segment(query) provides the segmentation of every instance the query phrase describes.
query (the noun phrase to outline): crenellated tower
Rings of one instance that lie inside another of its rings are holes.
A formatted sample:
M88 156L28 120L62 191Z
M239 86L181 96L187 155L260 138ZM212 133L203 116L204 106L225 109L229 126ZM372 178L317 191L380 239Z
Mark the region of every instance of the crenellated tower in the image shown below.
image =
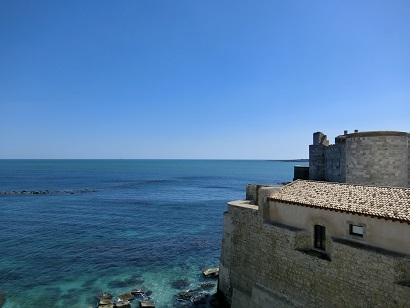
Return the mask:
M358 184L385 186L406 187L410 187L410 180L409 176L410 172L410 152L409 148L410 144L410 134L406 132L390 131L380 131L360 132L356 130L349 134L346 130L343 135L336 136L334 144L330 144L326 135L321 132L315 132L313 135L313 144L309 146L309 179L312 180Z

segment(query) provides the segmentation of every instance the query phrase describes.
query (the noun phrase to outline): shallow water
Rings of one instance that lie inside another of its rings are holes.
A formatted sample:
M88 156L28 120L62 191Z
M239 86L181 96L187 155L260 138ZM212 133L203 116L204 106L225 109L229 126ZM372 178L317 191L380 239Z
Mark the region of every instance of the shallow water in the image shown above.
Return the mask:
M95 307L95 295L106 291L118 295L136 288L153 291L150 297L158 307L173 307L178 305L174 296L179 292L198 288L202 282L216 281L202 278L201 269L218 266L219 262L223 217L227 201L245 198L246 183L276 184L292 180L294 163L265 161L189 160L0 160L0 210L0 293L7 295L4 307ZM172 283L182 279L185 283L179 288ZM214 293L215 289L202 291ZM23 190L32 192L23 195ZM43 194L32 194L38 190Z

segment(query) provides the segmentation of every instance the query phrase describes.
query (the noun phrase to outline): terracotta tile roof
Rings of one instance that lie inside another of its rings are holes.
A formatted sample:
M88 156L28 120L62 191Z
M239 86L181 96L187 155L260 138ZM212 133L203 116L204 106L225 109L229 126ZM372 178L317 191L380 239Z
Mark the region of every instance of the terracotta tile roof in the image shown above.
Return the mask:
M269 200L312 207L358 214L410 223L410 188L384 187L362 185L301 180L298 180L283 187L282 189L271 196Z

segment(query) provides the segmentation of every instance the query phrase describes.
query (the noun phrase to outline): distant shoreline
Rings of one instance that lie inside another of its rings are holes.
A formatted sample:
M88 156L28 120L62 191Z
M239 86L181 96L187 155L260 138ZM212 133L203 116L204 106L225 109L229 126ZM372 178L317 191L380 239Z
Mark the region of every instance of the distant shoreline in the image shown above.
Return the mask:
M269 160L267 161L283 162L309 162L309 159L289 159L285 160Z

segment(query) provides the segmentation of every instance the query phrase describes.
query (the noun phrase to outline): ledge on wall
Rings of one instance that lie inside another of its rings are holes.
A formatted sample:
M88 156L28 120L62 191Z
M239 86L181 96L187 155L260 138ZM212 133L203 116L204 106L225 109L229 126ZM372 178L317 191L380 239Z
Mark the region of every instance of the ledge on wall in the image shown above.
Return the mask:
M330 256L325 252L320 251L309 248L306 248L302 249L297 249L297 251L299 251L303 253L307 254L311 256L316 257L323 260L328 261L330 262L331 260Z
M280 223L270 220L264 220L264 224L265 224L280 228L295 232L306 231L306 230L296 227Z
M353 248L365 250L371 252L382 254L393 257L404 258L409 258L409 256L403 253L397 252L390 250L378 247L356 242L351 240L341 238L333 237L332 238L333 242L349 246Z

